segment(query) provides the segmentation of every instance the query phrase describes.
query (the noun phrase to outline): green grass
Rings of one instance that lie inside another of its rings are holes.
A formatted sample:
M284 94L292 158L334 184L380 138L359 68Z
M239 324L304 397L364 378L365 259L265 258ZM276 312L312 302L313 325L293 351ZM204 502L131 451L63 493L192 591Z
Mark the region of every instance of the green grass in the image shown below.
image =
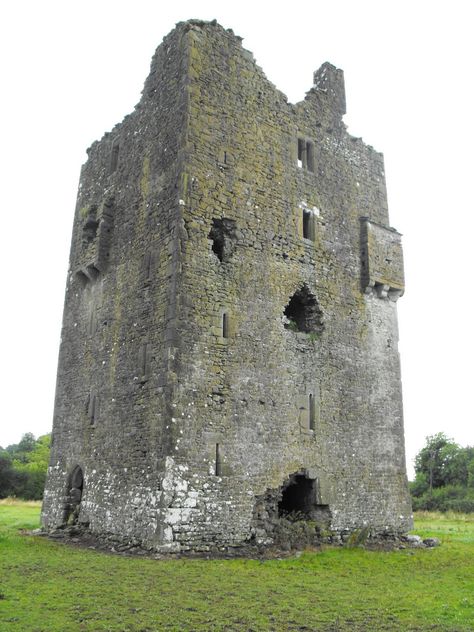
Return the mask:
M76 548L42 538L22 535L18 529L33 529L38 525L39 505L34 503L0 502L0 630L38 632L90 631L139 632L166 631L312 631L351 632L436 630L440 632L474 630L474 516L419 514L415 532L423 536L436 536L442 539L442 546L434 549L377 552L360 549L327 548L321 552L305 552L301 556L282 560L159 560L125 557Z

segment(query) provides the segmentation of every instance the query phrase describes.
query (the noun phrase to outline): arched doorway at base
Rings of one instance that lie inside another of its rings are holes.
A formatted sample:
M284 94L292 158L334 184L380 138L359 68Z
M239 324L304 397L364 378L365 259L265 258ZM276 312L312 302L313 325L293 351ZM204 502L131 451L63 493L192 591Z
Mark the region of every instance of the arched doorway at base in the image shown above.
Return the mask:
M68 477L65 508L64 515L64 524L76 524L78 521L83 493L84 483L84 477L82 468L77 464L72 470Z

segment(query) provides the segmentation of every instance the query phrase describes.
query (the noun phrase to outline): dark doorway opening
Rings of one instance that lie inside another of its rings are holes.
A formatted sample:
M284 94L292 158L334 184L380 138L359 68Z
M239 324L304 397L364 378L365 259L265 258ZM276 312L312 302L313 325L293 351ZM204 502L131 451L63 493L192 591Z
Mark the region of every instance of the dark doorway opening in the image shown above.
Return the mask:
M316 481L308 478L302 474L295 474L290 476L289 483L283 488L281 500L278 504L278 515L281 517L296 513L303 514L304 517L310 518L316 506Z
M69 477L67 488L67 496L65 508L64 522L66 523L77 524L78 520L83 492L84 482L83 472L81 467L78 465L74 467Z
M82 493L83 485L83 474L81 466L76 466L71 473L70 479L70 483L69 487L79 489Z

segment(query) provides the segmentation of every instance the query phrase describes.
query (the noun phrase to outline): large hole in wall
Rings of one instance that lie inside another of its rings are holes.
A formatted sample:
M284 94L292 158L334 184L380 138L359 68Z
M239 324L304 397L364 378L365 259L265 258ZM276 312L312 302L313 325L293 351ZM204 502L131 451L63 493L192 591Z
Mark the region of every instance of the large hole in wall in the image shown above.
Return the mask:
M99 221L97 217L97 206L92 205L89 210L88 215L87 215L83 224L82 235L83 244L87 245L88 244L94 241L97 236Z
M331 512L329 506L321 503L318 479L310 477L305 470L291 474L280 488L270 489L260 496L256 496L252 524L252 539L258 542L273 543L284 548L292 547L297 548L318 543L330 527L331 523Z
M235 221L225 218L218 219L214 218L212 226L210 231L208 237L212 242L212 251L221 262L227 262L232 255L235 247L236 235L236 230Z
M301 289L297 290L290 300L284 311L287 321L284 325L286 329L307 333L313 332L318 333L323 330L322 313L315 297L310 291L305 283Z
M311 518L311 513L316 504L316 481L307 478L302 474L295 474L290 477L288 484L283 488L281 498L278 504L278 516L285 517L291 514L299 514L307 518Z

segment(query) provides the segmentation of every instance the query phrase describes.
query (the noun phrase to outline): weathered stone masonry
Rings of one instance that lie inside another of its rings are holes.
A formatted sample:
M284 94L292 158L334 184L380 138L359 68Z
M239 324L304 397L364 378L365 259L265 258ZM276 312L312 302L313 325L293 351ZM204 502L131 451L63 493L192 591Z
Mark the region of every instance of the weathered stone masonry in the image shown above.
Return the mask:
M73 232L59 363L51 459L43 508L43 526L52 529L74 516L93 531L166 552L274 542L284 516L305 518L320 533L345 533L364 528L375 534L406 531L411 523L405 466L396 305L404 286L400 235L389 226L382 155L347 133L344 123L345 103L343 72L326 63L314 74L314 84L303 101L293 106L267 79L237 36L216 24L193 21L178 24L157 49L141 99L134 112L90 148L81 175Z

